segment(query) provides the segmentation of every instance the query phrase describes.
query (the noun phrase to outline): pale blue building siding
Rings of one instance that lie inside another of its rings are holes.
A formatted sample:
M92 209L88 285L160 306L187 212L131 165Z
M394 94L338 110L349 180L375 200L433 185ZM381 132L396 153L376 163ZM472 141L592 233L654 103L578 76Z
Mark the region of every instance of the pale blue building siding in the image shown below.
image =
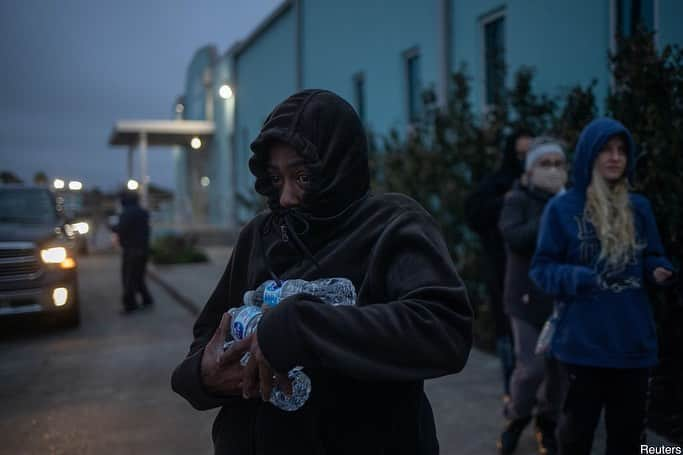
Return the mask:
M206 93L204 83L204 77L205 71L210 70L217 58L215 46L207 46L198 50L195 54L187 70L186 83L184 95L185 105L183 113L183 118L189 120L206 120L205 108L206 104Z
M494 0L461 0L453 2L453 41L452 52L453 70L458 69L461 63L465 63L473 82L473 100L477 109L484 107L483 25L487 17L500 12L504 15L505 59L507 67L506 86L512 84L512 76L522 65L534 67L536 71L534 89L541 93L556 94L563 88L578 84L585 85L595 78L599 81L596 90L597 99L602 103L608 87L607 54L609 47L609 31L610 27L609 2L596 2L592 0L560 1L549 2L541 0L502 2Z
M220 59L212 46L198 50L188 69L185 96L185 119L205 119L207 90L204 74L207 68L213 70L210 89L216 130L213 142L203 150L211 183L208 189L208 223L224 225L246 220L252 214L236 201L238 194L248 199L253 196L253 177L248 169L249 145L258 133L267 115L277 103L301 88L321 88L335 91L359 109L355 82L360 74L362 80L364 121L372 132L385 135L392 129L405 133L409 124L407 55L419 56L419 63L413 68L422 89L433 87L442 95L445 71L456 71L464 62L472 83L472 101L476 112L485 110L484 23L493 18L504 17L504 25L489 36L496 42L501 35L507 72L506 87L512 84L512 76L522 65L535 67L534 90L554 96L576 84L586 85L596 78L595 94L599 110L604 112L604 101L611 84L607 56L612 47L618 0L406 0L380 1L286 0L243 41L235 44ZM654 5L654 23L660 48L669 43L683 44L683 0L653 0L642 4ZM189 193L197 177L189 175L191 151L183 149L177 151L178 191ZM217 96L221 83L229 83L234 90L235 96L227 101Z
M264 32L254 37L236 52L235 60L236 78L236 103L235 107L236 123L234 132L235 156L235 174L237 190L249 198L252 193L253 177L248 168L248 160L251 155L249 145L258 133L265 119L275 105L296 91L295 36L295 19L294 8L290 8L272 22Z
M303 50L303 86L309 88L323 88L333 90L354 105L353 76L361 71L364 75L366 96L365 105L367 124L371 130L385 134L392 128L403 131L407 122L407 108L404 52L415 48L419 53L420 78L424 87L437 82L438 64L438 4L437 0L417 1L413 0L375 1L352 0L341 2L330 0L304 1L302 2Z
M524 2L510 2L509 13L507 17L509 32L507 41L509 48L507 55L510 65L510 76L522 65L533 66L536 70L534 88L541 93L556 95L559 89L566 88L577 84L586 85L594 78L599 82L594 91L599 109L602 109L609 84L608 64L607 60L610 43L610 21L609 2L589 0L559 1L549 2L541 0L528 0ZM511 77L507 82L512 83Z
M213 101L214 99L213 111L215 130L212 146L212 154L208 174L210 178L209 193L209 207L210 223L216 225L231 225L235 217L235 193L233 184L234 166L235 162L231 145L231 140L233 136L234 120L235 96L225 99L217 95L223 84L231 85L233 78L231 73L232 57L228 54L224 54L216 63L213 69L212 87Z
M212 66L216 58L216 49L212 46L206 46L196 51L186 71L185 88L181 97L183 110L179 115L180 118L191 120L206 120L206 95L203 78L206 69ZM200 176L193 170L192 161L198 158L191 153L197 153L186 146L174 148L174 159L176 171L175 214L176 220L182 224L190 220L194 219L193 208L197 201L193 194L197 192L198 186L197 180ZM210 153L205 146L201 153ZM208 220L201 220L202 224Z

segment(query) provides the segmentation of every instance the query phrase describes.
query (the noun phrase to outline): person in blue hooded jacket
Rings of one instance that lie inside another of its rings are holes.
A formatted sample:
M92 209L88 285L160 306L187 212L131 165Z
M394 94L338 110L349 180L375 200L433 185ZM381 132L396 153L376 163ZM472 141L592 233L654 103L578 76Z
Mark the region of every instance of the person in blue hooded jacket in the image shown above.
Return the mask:
M564 364L569 374L569 385L558 427L559 453L567 455L589 454L600 413L604 407L607 433L607 454L637 454L644 434L649 369L657 363L657 339L652 311L648 301L646 283L665 285L673 280L673 267L665 255L648 198L629 191L635 165L635 143L629 131L620 122L607 118L593 120L582 132L577 145L573 169L575 186L565 193L552 199L544 210L536 251L532 261L530 277L545 292L554 296L559 304L559 317L550 347L552 354Z

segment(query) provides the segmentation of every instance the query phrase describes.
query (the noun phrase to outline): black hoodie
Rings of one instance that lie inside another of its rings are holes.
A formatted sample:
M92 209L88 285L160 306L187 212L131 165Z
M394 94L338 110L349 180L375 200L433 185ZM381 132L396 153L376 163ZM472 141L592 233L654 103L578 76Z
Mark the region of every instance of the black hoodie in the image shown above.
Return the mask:
M307 90L293 95L274 109L252 146L254 154L250 162L258 191L268 197L270 210L257 216L242 229L225 272L195 324L194 339L187 357L173 372L173 388L199 410L222 406L212 433L217 454L431 454L439 452L432 412L423 390L423 380L460 371L465 365L471 345L472 313L464 286L457 274L437 224L421 206L407 196L390 194L379 196L368 193L369 179L365 134L358 116L350 105L329 91ZM200 381L200 363L203 349L216 329L222 314L230 307L241 305L243 293L274 277L280 279L298 278L345 277L353 281L358 293L357 306L332 307L303 294L290 297L264 315L257 332L261 349L273 368L282 372L301 364L312 379L312 394L303 409L289 414L257 399L208 395ZM283 142L294 147L312 171L312 182L300 209L283 210L265 172L268 147L274 142Z

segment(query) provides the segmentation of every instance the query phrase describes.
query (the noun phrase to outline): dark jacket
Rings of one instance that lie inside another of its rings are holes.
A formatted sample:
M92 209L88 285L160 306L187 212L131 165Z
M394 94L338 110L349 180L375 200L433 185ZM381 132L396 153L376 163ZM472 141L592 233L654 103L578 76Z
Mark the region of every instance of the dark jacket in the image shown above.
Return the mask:
M480 238L483 251L482 264L482 277L486 285L495 326L497 338L508 335L508 321L503 311L502 298L504 283L506 259L503 239L498 227L498 222L502 208L504 196L511 188L515 180L519 178L522 172L522 167L516 155L516 143L519 136L532 134L525 130L520 130L508 137L503 152L501 165L495 172L485 177L467 197L464 206L466 223Z
M600 243L594 226L584 215L587 189L591 181L594 162L605 143L617 134L623 137L628 148L627 177L633 179L635 164L635 144L630 133L621 123L609 118L593 120L581 133L576 149L573 168L575 185L571 190L551 200L545 210L530 273L532 279L545 291L565 303L552 340L551 350L556 357L567 363L610 368L647 368L657 364L657 338L652 310L649 303L646 282L654 282L652 274L657 267L674 270L665 254L649 201L642 195L630 194L637 244L641 245L629 262L617 267L600 258Z
M517 182L511 191L506 195L499 223L500 230L505 241L507 257L507 261L504 294L504 306L507 314L530 323L536 327L540 328L551 313L553 301L551 297L543 293L529 278L529 271L531 262L535 249L541 216L545 206L552 194L536 188L530 188Z
M147 251L149 246L149 240L150 232L148 211L142 208L138 203L137 198L128 196L121 198L122 212L119 217L118 224L111 229L118 235L120 245L124 249L133 249Z
M268 197L271 210L259 215L243 228L223 276L194 325L194 339L187 357L173 373L172 387L198 409L222 408L214 424L213 435L216 454L436 454L438 449L432 412L423 390L423 380L460 371L467 360L471 344L472 310L438 227L432 217L412 199L396 194L377 196L368 193L369 179L365 133L352 107L331 92L307 90L289 97L272 112L252 147L251 171L256 175L256 190ZM241 305L242 294L272 277L314 279L325 277L346 277L354 283L358 293L357 306L331 307L303 294L292 296L264 315L258 330L259 344L268 362L281 373L301 364L312 379L312 395L300 411L286 413L263 401L209 395L201 385L200 364L203 349L216 329L222 314L230 307ZM282 210L265 172L268 147L274 140L291 144L312 169L312 185L299 209Z
M521 130L508 138L504 147L502 161L499 168L493 173L484 177L473 192L466 198L465 206L466 221L469 227L485 240L498 239L498 244L490 248L492 252L498 245L503 246L497 226L502 208L505 195L512 187L515 182L522 174L523 168L516 155L516 143L518 138L522 136L531 136L531 133L525 130Z

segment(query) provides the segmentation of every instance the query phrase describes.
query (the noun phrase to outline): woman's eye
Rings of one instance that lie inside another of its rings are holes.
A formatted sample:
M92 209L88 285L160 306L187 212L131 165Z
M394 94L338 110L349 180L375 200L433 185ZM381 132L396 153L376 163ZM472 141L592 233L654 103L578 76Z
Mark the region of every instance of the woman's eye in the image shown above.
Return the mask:
M307 185L310 183L310 176L306 174L302 174L297 177L297 179L300 184Z
M274 175L270 175L272 176L269 176L271 183L275 184L279 184L281 180L280 176Z

